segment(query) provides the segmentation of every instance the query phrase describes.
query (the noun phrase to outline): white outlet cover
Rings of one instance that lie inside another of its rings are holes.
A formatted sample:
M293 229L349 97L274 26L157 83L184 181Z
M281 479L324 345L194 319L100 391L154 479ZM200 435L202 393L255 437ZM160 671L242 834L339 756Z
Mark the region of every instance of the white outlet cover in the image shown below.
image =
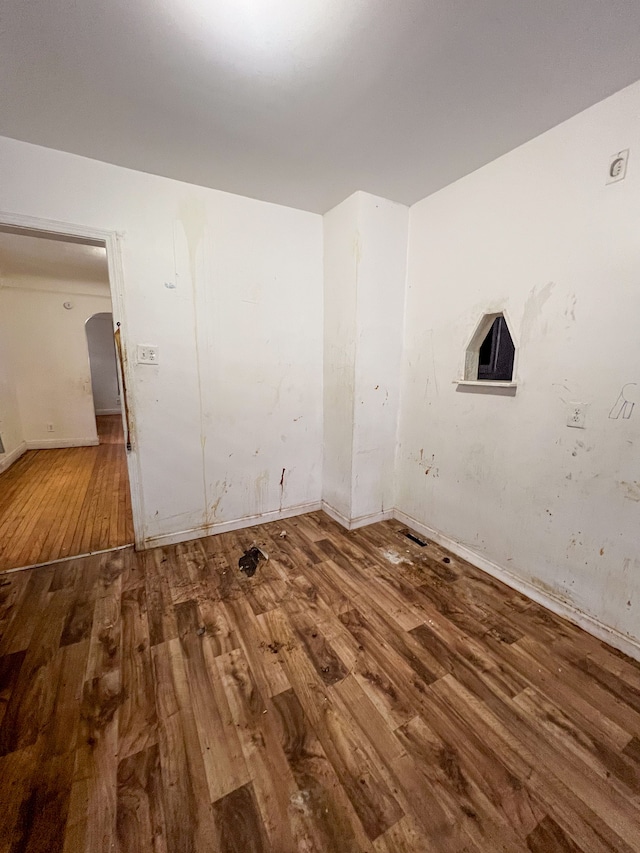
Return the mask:
M137 344L137 364L158 364L158 347L155 345L151 345Z
M588 408L588 404L581 403L575 402L577 403L569 403L567 409L566 425L571 428L586 429L586 417Z
M606 183L609 184L623 180L626 175L627 166L629 154L629 149L625 149L615 154L610 157Z

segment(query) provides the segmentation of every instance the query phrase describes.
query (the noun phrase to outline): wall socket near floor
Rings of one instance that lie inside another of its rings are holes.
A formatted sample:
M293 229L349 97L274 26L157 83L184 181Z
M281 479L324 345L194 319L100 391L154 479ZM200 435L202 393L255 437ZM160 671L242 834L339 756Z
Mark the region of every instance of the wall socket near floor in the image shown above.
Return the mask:
M158 347L154 345L149 345L137 344L137 364L158 364Z
M46 427L47 432L54 432L54 424L52 423L48 423L47 422Z
M566 425L573 428L586 429L586 424L587 404L581 403L568 403Z

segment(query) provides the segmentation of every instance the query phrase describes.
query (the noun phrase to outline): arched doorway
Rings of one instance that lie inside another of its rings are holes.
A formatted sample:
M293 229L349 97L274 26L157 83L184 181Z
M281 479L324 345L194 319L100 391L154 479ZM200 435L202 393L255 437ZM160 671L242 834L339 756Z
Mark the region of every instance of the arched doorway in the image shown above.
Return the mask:
M111 313L101 312L93 315L86 321L85 326L89 357L94 408L96 417L121 414L120 387L113 331L113 318Z

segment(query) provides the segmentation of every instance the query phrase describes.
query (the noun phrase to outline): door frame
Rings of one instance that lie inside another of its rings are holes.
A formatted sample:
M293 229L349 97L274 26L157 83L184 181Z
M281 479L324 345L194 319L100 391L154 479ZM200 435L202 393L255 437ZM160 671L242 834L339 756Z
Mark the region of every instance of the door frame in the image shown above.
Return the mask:
M132 360L129 356L128 338L126 330L126 321L124 291L124 279L121 254L121 241L123 236L121 232L98 229L66 222L18 214L0 210L0 226L7 226L31 232L35 236L41 235L45 237L52 235L62 239L67 238L104 245L106 250L114 329L120 328L122 358L120 366L125 380L121 395L121 415L131 448L126 454L132 510L135 546L137 550L144 548L144 520L139 448L135 426L136 416L135 386Z

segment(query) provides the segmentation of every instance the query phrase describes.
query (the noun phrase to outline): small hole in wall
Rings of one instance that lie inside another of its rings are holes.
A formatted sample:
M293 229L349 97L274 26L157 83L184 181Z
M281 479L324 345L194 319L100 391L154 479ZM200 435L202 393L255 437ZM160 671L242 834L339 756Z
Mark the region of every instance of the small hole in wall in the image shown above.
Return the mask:
M515 354L515 346L506 319L502 313L484 315L477 327L466 353L465 366L465 379L477 381L512 381L513 377Z

